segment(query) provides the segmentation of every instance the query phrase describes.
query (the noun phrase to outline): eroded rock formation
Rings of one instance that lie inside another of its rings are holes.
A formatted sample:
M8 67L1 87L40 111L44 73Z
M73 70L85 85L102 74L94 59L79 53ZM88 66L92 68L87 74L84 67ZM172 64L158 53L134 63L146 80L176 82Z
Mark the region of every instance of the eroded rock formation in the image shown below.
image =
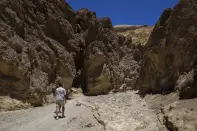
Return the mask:
M135 74L138 74L139 70L139 64L141 60L141 48L133 46L131 40L117 34L113 27L109 18L97 18L95 12L92 12L86 9L82 9L76 12L63 0L43 0L39 1L27 0L2 0L0 3L0 96L7 96L30 103L35 106L41 105L46 99L46 95L50 93L55 84L59 81L65 84L66 88L75 87L81 87L86 95L91 95L106 94L112 89L120 87L126 78L127 83L133 83L128 86L135 84L136 79Z
M132 43L136 45L146 45L147 42L151 34L154 27L153 26L141 25L117 25L114 27L116 31L119 35L121 35L125 36L128 40L132 38Z
M9 95L10 97L29 102L33 105L37 106L42 104L45 97L49 89L47 88L50 84L55 82L58 76L61 77L63 82L70 86L68 82L72 80L74 71L75 71L73 58L70 52L73 50L77 53L77 45L70 45L68 41L72 39L76 41L73 28L76 26L75 21L75 13L65 2L61 1L38 1L24 0L26 1L18 0L14 1L10 0L2 0L0 3L0 50L0 91L1 95Z
M197 2L194 0L189 1L185 0L181 0L173 9L166 9L157 23L152 33L146 46L146 50L144 56L144 63L136 86L139 90L141 94L152 93L168 93L177 90L179 93L181 99L189 98L193 98L197 97L196 78L196 70L197 60L196 56L197 52L197 23Z

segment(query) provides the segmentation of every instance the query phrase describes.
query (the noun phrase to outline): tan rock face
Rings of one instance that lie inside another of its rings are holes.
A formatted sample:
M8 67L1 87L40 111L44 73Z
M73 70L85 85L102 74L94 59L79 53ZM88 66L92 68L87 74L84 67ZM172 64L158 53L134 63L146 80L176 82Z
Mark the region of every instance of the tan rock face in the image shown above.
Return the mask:
M96 44L101 45L104 43L94 42L88 48L87 52L87 56L85 57L84 66L84 73L86 74L87 84L87 95L92 95L105 94L109 92L112 87L111 88L110 78L110 74L109 67L105 66L107 65L107 59L105 55L97 46Z
M77 32L81 34L85 41L85 46L83 45L80 46L80 54L77 55L78 62L80 66L77 69L81 74L74 79L76 86L81 86L85 94L90 95L106 94L112 89L118 89L122 84L127 76L126 77L126 72L135 72L138 67L139 63L141 59L141 49L132 45L132 41L127 40L124 36L121 36L117 34L112 26L111 22L109 18L105 18L97 19L95 13L91 12L86 9L82 9L77 12L76 20L77 22ZM137 65L130 68L129 65ZM127 68L123 67L126 63ZM136 53L136 57L132 56ZM126 60L130 60L127 63ZM131 79L135 79L134 77Z
M44 100L45 96L48 92L47 88L50 84L55 82L58 76L62 77L62 82L66 84L69 88L71 85L66 82L66 80L72 81L73 75L75 71L74 60L72 56L69 51L76 49L75 45L69 45L68 40L74 39L74 33L73 28L75 28L75 13L65 2L61 1L33 1L29 0L21 1L4 0L0 2L0 49L0 82L1 80L0 89L1 95L9 95L10 97L29 102L30 103L35 106L42 105Z
M5 96L9 95L10 97L30 103L35 106L38 106L45 102L51 91L57 81L64 83L66 88L75 87L81 87L86 95L91 95L106 94L112 89L120 87L126 77L132 81L127 85L133 85L137 79L132 76L134 72L139 69L138 65L141 60L141 51L140 47L132 46L132 40L118 35L115 31L109 18L102 18L98 19L95 12L84 9L74 12L70 6L66 2L61 0L49 1L44 0L40 1L26 0L20 0L16 1L10 0L2 0L0 3L0 95ZM132 61L127 63L127 59ZM132 67L128 67L131 65L136 65ZM128 66L125 68L125 64Z
M119 54L121 57L119 62L116 68L116 72L118 72L118 83L121 81L125 82L123 83L125 84L120 87L123 87L127 89L134 89L135 85L136 85L136 81L139 76L140 69L141 67L144 48L144 46L147 42L150 35L153 29L153 27L144 26L138 25L140 26L134 25L136 26L128 25L116 25L118 26L114 26L114 30L116 31L119 36L119 42L122 43L120 47L120 54Z
M141 72L140 77L138 80L137 87L140 90L141 94L152 93L167 93L173 91L176 85L180 93L180 98L193 98L197 97L196 82L196 68L197 62L196 55L197 51L196 45L197 31L196 18L195 20L197 10L196 9L197 4L195 0L189 1L185 0L181 0L179 4L174 7L173 10L169 9L165 10L160 19L157 23L154 29L146 46L144 61ZM183 73L192 75L190 80L188 80L187 84L180 84L184 80L181 76L185 74Z
M123 25L118 25L114 27L116 32L120 35L122 35L126 37L128 39L132 39L132 43L136 45L145 45L147 42L151 34L154 27L152 26L142 26L138 25L140 26Z

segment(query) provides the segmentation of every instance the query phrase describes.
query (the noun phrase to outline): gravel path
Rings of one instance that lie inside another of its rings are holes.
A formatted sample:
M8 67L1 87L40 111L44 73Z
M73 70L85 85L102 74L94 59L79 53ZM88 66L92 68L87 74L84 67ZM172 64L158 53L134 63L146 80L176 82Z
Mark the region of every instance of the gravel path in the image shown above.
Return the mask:
M66 117L58 120L54 119L55 103L47 106L17 111L0 113L0 131L166 131L166 129L158 120L156 115L153 110L149 109L145 101L135 94L136 93L131 91L124 93L111 94L104 96L89 97L81 96L76 97L66 103Z
M69 100L66 104L66 118L63 118L58 120L54 119L54 116L55 104L52 104L47 106L29 109L27 110L23 110L10 112L6 112L0 113L0 131L98 131L96 130L101 131L103 127L95 120L90 109L84 106L79 106L77 105L77 101L84 99L80 97L72 100Z

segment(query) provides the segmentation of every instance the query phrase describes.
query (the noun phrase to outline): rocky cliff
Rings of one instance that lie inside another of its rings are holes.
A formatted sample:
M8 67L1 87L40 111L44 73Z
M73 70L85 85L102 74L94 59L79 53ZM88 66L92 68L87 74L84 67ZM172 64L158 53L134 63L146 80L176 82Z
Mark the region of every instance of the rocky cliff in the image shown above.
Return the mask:
M0 69L0 91L1 95L9 95L10 97L28 102L35 106L42 104L46 94L50 89L50 85L54 83L60 76L64 82L69 86L71 85L74 72L75 72L75 65L73 57L71 53L72 51L76 53L78 48L76 44L71 45L69 42L70 40L77 41L77 36L75 36L74 29L76 26L76 14L67 4L62 1L38 1L24 0L26 1L18 0L13 1L11 0L2 0L0 3Z
M49 94L57 82L61 82L64 83L66 88L75 87L81 87L86 95L91 95L106 94L112 89L120 88L125 78L129 78L127 83L135 84L136 78L136 74L140 68L138 64L141 59L140 48L133 46L132 41L127 39L123 36L119 36L114 29L109 18L97 18L95 12L92 12L86 9L82 9L76 12L63 0L43 0L39 1L29 0L1 0L0 5L0 82L0 96L8 96L15 99L21 100L24 102L30 103L35 106L41 105L47 100L46 95ZM134 53L136 57L132 57Z
M173 131L182 130L189 130L193 131L197 130L196 122L197 118L196 113L196 99L192 99L197 97L197 55L197 16L197 0L182 0L172 9L166 9L161 16L159 20L156 24L150 37L145 47L144 55L139 78L136 84L136 88L142 96L151 96L149 94L156 94L158 95L152 95L153 99L151 101L152 104L155 104L155 108L159 113L163 117L162 120L168 129ZM161 99L155 100L159 96L158 94L164 94L166 95L161 95ZM190 99L188 100L182 100L184 99Z
M120 35L122 35L126 37L126 38L130 38L128 37L132 38L132 43L136 45L144 45L142 46L146 45L147 42L151 34L154 27L153 26L141 25L118 25L114 26L116 32Z
M197 2L194 0L186 1L188 0L182 0L172 9L166 9L157 23L146 45L146 50L144 54L144 60L141 72L136 87L142 95L149 93L161 93L165 94L173 91L177 91L181 99L193 98L197 97L197 91L196 84L197 76L196 72L197 60L197 25Z

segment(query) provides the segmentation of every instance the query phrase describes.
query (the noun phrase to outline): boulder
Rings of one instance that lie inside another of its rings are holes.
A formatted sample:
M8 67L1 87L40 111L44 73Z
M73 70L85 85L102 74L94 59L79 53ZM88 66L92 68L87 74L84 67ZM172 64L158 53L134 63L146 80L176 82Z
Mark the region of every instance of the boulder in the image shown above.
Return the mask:
M178 81L177 79L175 90L179 93L180 99L186 99L195 98L196 96L197 89L196 86L196 70L192 69L190 72L186 73L182 74L184 75L179 76Z
M171 104L165 106L162 110L162 111L164 114L164 123L169 130L180 131L186 130L191 131L196 131L197 129L197 111L196 105L197 103L197 99L191 99L193 100L189 100L177 101Z

